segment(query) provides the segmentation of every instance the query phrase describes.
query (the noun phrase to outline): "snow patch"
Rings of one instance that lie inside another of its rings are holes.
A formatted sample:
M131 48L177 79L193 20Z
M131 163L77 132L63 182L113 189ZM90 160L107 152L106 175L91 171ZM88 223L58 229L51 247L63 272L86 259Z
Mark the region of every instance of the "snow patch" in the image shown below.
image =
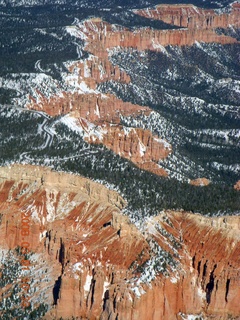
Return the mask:
M140 155L142 157L143 157L146 151L146 146L140 141L139 141Z
M87 275L85 284L84 285L84 290L85 292L89 292L90 290L92 279L93 278L89 275Z
M81 272L83 272L82 268L83 266L84 265L80 262L78 262L73 265L73 269L72 269L74 273L78 271Z
M79 87L82 92L87 93L93 93L98 94L101 93L97 90L94 90L88 87L88 85L84 82L86 81L83 81L81 82Z
M55 218L56 214L56 203L57 199L58 191L51 189L51 191L47 190L46 191L46 201L47 217L47 221L49 222L53 222Z
M130 289L135 293L135 294L138 298L142 297L140 296L146 293L146 291L144 291L142 287L141 286L141 285L137 286L136 286Z
M94 112L100 119L100 112L98 103L96 103L96 110L95 108Z
M107 289L110 284L109 282L105 281L104 282L103 287L103 291L102 300L104 297L104 295Z
M163 53L167 55L168 57L169 55L169 54L167 50L166 50L164 46L162 46L159 42L154 40L153 38L152 40L152 44L153 48L157 50L158 49Z
M175 277L171 277L170 279L171 283L177 283L178 281L179 280Z
M39 234L39 241L41 242L46 236L47 230L45 230Z

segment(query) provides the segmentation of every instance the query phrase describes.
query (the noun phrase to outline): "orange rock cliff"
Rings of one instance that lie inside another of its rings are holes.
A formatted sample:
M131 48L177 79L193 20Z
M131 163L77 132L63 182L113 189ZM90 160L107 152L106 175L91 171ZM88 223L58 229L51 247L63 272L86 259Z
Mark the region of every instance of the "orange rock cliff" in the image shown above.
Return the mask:
M156 30L149 28L142 28L132 31L123 27L112 25L99 18L88 19L74 26L68 27L85 42L84 50L88 51L90 55L87 59L73 62L67 67L71 76L67 78L67 82L75 88L72 92L64 92L55 96L46 97L38 90L38 99L29 96L28 108L47 112L50 116L69 114L76 118L76 123L85 130L87 123L97 125L97 131L103 132L100 140L93 136L85 139L90 143L101 143L118 154L134 162L137 166L160 175L167 176L168 172L159 166L159 160L166 158L171 152L172 148L169 144L158 143L159 139L143 129L134 129L129 135L120 124L120 115L126 116L131 115L135 117L140 114L150 114L151 110L146 106L141 106L122 101L111 94L102 94L97 90L98 84L111 80L127 84L131 82L130 76L123 70L110 62L108 52L116 47L161 51L164 46L171 45L181 46L186 45L192 45L197 41L227 43L234 43L238 41L230 36L218 35L215 30L218 26L226 29L229 25L239 27L239 4L234 3L229 13L219 13L213 10L204 10L191 5L159 5L155 9L141 10L135 10L135 13L153 19L158 19L181 28L172 30ZM145 145L142 140L147 141Z
M68 319L73 316L83 319L157 319L186 319L190 315L207 319L239 319L240 309L239 303L240 255L239 235L240 217L229 217L209 218L180 211L166 211L145 220L139 230L121 211L126 204L123 198L116 192L82 177L63 173L57 173L42 167L14 165L10 168L4 167L0 168L0 203L1 219L0 230L1 234L0 243L3 250L13 249L21 245L22 240L21 229L21 214L29 216L29 233L24 240L30 242L30 250L34 253L31 259L29 280L31 289L31 301L36 305L40 300L48 305L48 312L43 319ZM156 250L159 244L162 251ZM58 280L60 285L56 286Z
M240 3L233 3L231 7L231 13L218 13L217 10L202 9L197 7L193 5L185 5L181 4L177 5L159 5L154 8L156 9L149 9L135 10L135 14L136 13L145 17L164 21L166 23L176 26L184 28L193 29L205 29L226 28L230 25L238 26L239 28L240 22L239 23Z

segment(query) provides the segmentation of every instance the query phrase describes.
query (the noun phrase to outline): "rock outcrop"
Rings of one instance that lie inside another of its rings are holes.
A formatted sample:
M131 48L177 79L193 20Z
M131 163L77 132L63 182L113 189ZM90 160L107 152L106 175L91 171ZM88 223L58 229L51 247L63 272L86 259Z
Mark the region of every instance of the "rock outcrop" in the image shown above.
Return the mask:
M208 186L210 184L210 180L206 178L196 178L198 179L191 180L190 183L191 185L198 186Z
M143 169L162 176L167 176L167 172L159 166L158 161L166 158L171 152L171 145L158 137L153 135L150 131L139 128L131 128L124 127L120 124L121 120L121 116L131 116L136 117L140 115L149 115L151 111L148 107L144 107L125 102L109 94L105 95L99 94L78 94L70 95L65 92L62 96L49 99L43 98L41 102L32 104L31 108L39 111L43 110L52 116L68 113L71 117L76 119L75 124L79 126L84 133L86 141L93 144L104 144L105 146L121 156L130 160L135 164ZM93 108L93 103L96 106Z
M102 143L116 153L130 160L143 169L162 176L168 176L167 171L160 167L158 161L167 157L172 147L163 147L163 143L156 143L159 137L155 137L147 131L132 128L131 133L126 135L126 129L120 125L120 115L136 117L141 114L150 115L150 108L122 101L111 94L103 94L99 92L98 85L108 81L113 81L128 85L131 81L130 76L118 66L113 64L110 60L111 50L121 47L142 50L163 51L165 46L171 45L176 46L193 45L196 41L201 42L236 43L237 39L221 34L217 34L215 29L219 27L226 28L230 25L234 27L239 27L239 4L234 3L229 13L220 13L213 10L204 10L191 5L160 5L154 9L138 10L134 12L148 18L161 20L180 28L169 30L160 30L149 28L140 28L133 31L124 27L109 24L100 18L94 18L88 19L66 28L67 31L84 41L84 50L89 53L88 58L66 64L68 72L65 76L65 86L72 89L63 91L51 96L45 96L40 89L36 91L35 97L29 96L28 108L46 112L52 116L57 116L71 113L76 119L80 119L79 124L83 131L89 126L101 126L96 130L101 132L100 138L93 135L86 139L89 143Z
M234 186L235 191L236 190L240 190L240 180L239 181L238 180Z
M223 44L232 43L236 43L237 40L229 36L222 35L218 35L213 29L190 29L162 30L158 30L147 28L143 29L139 29L134 32L125 29L118 31L114 31L108 33L99 40L97 35L93 34L93 43L99 41L101 46L105 48L113 48L119 46L125 48L133 48L139 50L149 50L162 51L164 46L173 45L181 46L188 45L193 45L196 41L201 42L207 42L205 43L215 42ZM97 26L98 31L100 34L103 33L104 27L105 22L100 22ZM95 46L93 47L89 43L87 49L97 55L97 50Z
M240 220L239 216L229 217L208 218L181 211L165 211L154 217L148 218L141 223L142 227L138 230L120 210L127 204L118 193L98 184L81 177L63 173L56 173L47 168L15 165L10 168L0 168L0 209L1 213L0 234L0 250L13 250L23 244L22 231L24 227L22 216L28 216L29 234L24 236L24 241L29 243L30 250L37 261L31 260L29 280L31 289L31 300L34 305L40 297L42 302L48 304L49 310L43 319L68 319L73 316L85 319L149 319L185 319L191 315L205 319L238 319L240 315L239 297L240 261Z
M156 6L154 9L147 9L135 10L135 14L136 13L147 18L155 19L164 21L164 22L178 27L192 29L208 29L223 28L227 28L231 25L238 27L240 26L239 18L240 10L240 4L235 2L231 6L231 11L227 13L216 10L202 9L197 7L193 5L186 5L182 4L176 5L166 5L164 4Z
M144 130L140 128L130 128L113 125L105 125L96 129L95 133L90 134L86 139L89 143L98 144L103 143L108 148L123 157L130 160L139 167L159 175L164 176L168 175L166 171L158 165L158 161L165 159L171 152L171 145L156 136L152 135L151 130ZM86 132L88 129L88 124L83 119L79 119L79 122Z
M149 115L152 109L144 106L135 105L129 102L124 102L111 94L92 93L78 94L80 93L70 94L63 91L62 96L49 98L51 99L43 98L40 102L36 102L31 103L31 109L40 111L44 111L51 116L55 116L64 115L69 113L77 118L83 118L90 122L94 124L112 123L119 124L120 122L120 116L128 116L132 115L137 117L137 116L142 114Z

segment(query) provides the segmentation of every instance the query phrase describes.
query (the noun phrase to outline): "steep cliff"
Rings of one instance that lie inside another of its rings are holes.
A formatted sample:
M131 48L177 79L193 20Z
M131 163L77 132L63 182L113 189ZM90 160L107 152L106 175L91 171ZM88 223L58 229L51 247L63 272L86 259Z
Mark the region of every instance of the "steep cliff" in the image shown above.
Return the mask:
M31 301L35 307L39 300L49 306L44 319L79 317L86 319L166 319L185 319L191 315L204 319L214 318L219 319L238 319L240 314L238 299L240 294L239 281L239 237L240 221L239 217L208 218L181 211L177 212L165 211L156 216L141 221L139 230L120 212L125 203L119 194L81 177L53 172L46 168L16 165L9 168L0 167L1 231L0 245L2 251L19 247L28 242L32 256L28 257L31 271L28 276L30 287ZM26 226L20 216L28 217L29 234L23 236L23 231Z
M215 28L228 28L230 25L236 28L240 26L239 19L239 3L232 4L232 10L228 13L219 13L213 10L204 10L191 5L174 5L170 6L164 5L157 6L154 10L149 9L136 11L134 12L147 18L158 19L181 28L176 30L159 30L147 28L141 28L131 31L129 29L108 24L100 19L93 19L79 25L78 27L82 37L88 40L86 47L88 51L95 55L106 59L106 49L112 48L117 46L134 48L140 50L162 50L161 46L174 45L193 45L195 41L227 43L233 43L237 41L229 36L219 35L215 32ZM116 74L120 73L116 70Z
M216 27L226 28L230 25L234 27L239 27L239 4L233 4L229 13L220 13L213 10L203 10L191 5L159 5L155 9L139 10L134 12L148 18L164 20L163 21L181 28L170 30L160 30L149 28L138 28L131 30L125 27L108 23L102 19L96 17L77 22L73 25L66 27L66 31L84 43L83 49L88 52L88 56L78 61L71 61L65 64L67 72L63 77L66 90L61 90L50 96L44 87L35 90L34 94L28 96L27 108L45 112L52 116L57 116L71 113L72 117L80 120L76 122L85 132L96 125L100 127L94 129L97 134L84 139L90 143L101 143L121 156L130 160L143 169L164 176L168 175L167 171L159 166L159 160L167 158L172 148L168 143L166 147L156 142L161 140L145 129L140 130L131 125L131 130L120 125L122 116L130 116L134 119L141 115L149 115L152 110L148 107L139 105L124 101L109 93L104 94L99 91L100 84L115 82L122 86L127 86L131 84L131 78L124 69L112 62L111 53L116 48L129 48L141 51L147 50L158 51L165 51L164 46L190 46L198 42L212 42L224 44L237 43L236 38L216 33ZM126 134L127 130L131 134Z
M94 132L90 133L89 124L82 119L79 119L79 124L88 134L85 140L91 143L98 144L103 143L107 147L124 158L128 159L141 168L162 176L167 176L167 172L158 165L158 161L166 158L171 152L171 145L162 139L160 139L152 134L150 130L144 130L140 128L135 128L137 129L113 125L104 125L101 127L97 127Z
M73 94L63 93L60 97L56 97L49 99L43 97L40 102L36 102L32 103L30 108L35 110L47 112L50 116L62 115L68 113L75 125L81 130L86 141L90 143L99 144L103 144L108 148L112 150L117 154L132 161L143 169L165 177L168 173L158 165L158 161L167 157L171 151L171 145L162 139L152 134L150 130L146 130L138 128L132 128L120 126L121 116L130 116L137 117L141 115L149 115L151 111L148 107L144 107L123 101L110 94L105 95L99 94Z
M239 63L240 4L235 2L225 10L205 10L192 5L159 5L153 8L138 10L100 7L101 19L93 8L62 6L13 9L10 5L2 9L1 34L2 42L0 57L7 57L1 65L0 86L0 127L2 163L8 167L0 167L0 319L37 319L166 320L214 319L221 320L240 319L239 295L240 263L239 170ZM100 182L96 182L77 175L54 171L49 168L26 165L11 165L15 161L21 163L46 164L55 169L81 173ZM32 307L24 310L20 304L29 300ZM210 217L228 212L237 216ZM101 145L128 160L121 159ZM141 171L146 170L166 179ZM133 17L134 23L129 22L127 17ZM192 212L201 212L204 216Z
M62 95L53 97L49 99L43 97L40 102L32 101L30 108L39 111L43 111L52 116L57 116L67 114L71 112L76 118L81 117L94 124L111 123L120 124L120 116L128 116L132 115L135 117L142 114L149 115L151 111L150 108L133 104L128 102L124 102L112 94L90 93L77 93L71 94L67 92L63 92Z
M147 28L135 30L137 31L132 31L125 29L115 31L111 31L105 34L104 33L104 25L107 23L101 22L96 23L96 28L102 37L100 37L94 33L90 36L93 42L88 44L87 49L96 55L98 51L98 46L92 44L99 42L99 46L105 48L111 48L119 46L122 47L131 47L140 50L151 50L162 51L164 46L173 45L181 46L186 45L193 45L196 41L200 42L202 41L207 43L212 42L220 43L224 44L229 43L235 43L238 41L230 36L218 35L213 29L201 29L191 28L172 30L158 30Z
M239 20L240 4L236 2L231 5L231 12L222 12L218 10L208 10L199 8L193 5L185 5L181 4L177 5L158 5L153 9L149 9L135 10L135 14L136 13L147 18L161 20L172 25L177 26L182 28L195 29L206 29L227 28L231 25L239 27L240 23Z

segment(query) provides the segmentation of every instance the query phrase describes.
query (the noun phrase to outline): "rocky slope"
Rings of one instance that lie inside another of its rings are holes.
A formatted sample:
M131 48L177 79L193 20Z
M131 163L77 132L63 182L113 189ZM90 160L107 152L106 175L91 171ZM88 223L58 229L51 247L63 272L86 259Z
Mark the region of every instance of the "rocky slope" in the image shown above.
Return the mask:
M110 94L104 95L97 90L99 85L111 81L127 85L131 84L131 78L125 70L110 61L108 54L116 48L129 48L141 51L148 50L164 52L164 47L169 45L178 46L192 45L196 42L212 42L224 44L238 42L235 38L223 34L219 35L214 30L218 27L227 28L230 24L235 27L239 27L239 5L235 3L229 13L219 13L213 10L204 10L190 5L184 6L161 6L151 10L139 10L134 12L150 19L158 19L181 28L176 30L157 30L149 28L141 28L133 31L126 28L110 24L99 18L88 19L66 28L68 33L84 42L84 47L78 50L86 50L90 55L87 59L83 59L78 62L71 63L66 65L69 73L65 78L65 85L74 89L70 91L61 91L49 96L45 90L36 88L28 98L27 108L43 111L52 116L71 113L72 117L81 118L76 122L85 131L94 125L101 125L96 128L101 137L94 135L85 140L91 143L102 143L116 153L132 161L138 166L159 175L168 176L168 171L159 166L159 161L167 157L171 148L164 148L164 143L154 147L154 152L145 152L146 148L151 149L151 145L140 145L144 142L139 138L139 134L126 134L129 130L119 125L121 116L131 116L135 118L140 115L149 115L151 110L149 108L123 101ZM157 141L148 131L137 129L144 136L144 140ZM163 150L157 154L155 150ZM108 125L109 122L115 126ZM135 133L136 129L130 131Z
M175 320L240 319L239 295L240 263L239 140L239 71L240 8L237 2L221 10L205 9L192 5L159 5L145 9L150 3L130 1L122 7L117 7L117 1L79 1L72 6L64 0L53 0L39 7L18 7L24 0L9 6L9 1L0 1L2 16L0 23L0 155L0 297L0 319L47 319ZM31 307L22 306L23 301L31 302ZM37 4L39 0L32 0L31 4Z
M74 19L69 22L69 15L66 19L66 24L60 28L55 27L56 21L46 21L46 29L37 19L31 22L34 30L25 41L33 38L37 41L35 47L31 42L24 47L16 40L25 56L30 51L33 57L38 46L42 47L41 52L45 52L44 38L52 43L54 56L49 58L47 52L34 60L34 71L21 73L13 72L0 77L0 86L4 97L7 91L11 97L10 104L46 113L52 117L62 117L61 121L68 126L70 130L77 130L88 143L103 144L115 153L131 161L140 168L159 175L186 181L204 177L212 181L219 179L219 173L224 172L224 178L229 177L233 180L239 167L234 162L232 169L218 162L220 155L206 163L192 152L193 145L204 149L201 154L207 153L214 154L219 140L225 137L226 153L236 154L233 163L238 153L231 149L237 138L237 106L239 91L239 81L236 73L239 19L239 4L235 3L223 10L202 9L192 5L162 5L152 8L126 11L121 8L95 11L87 10L73 10ZM199 136L194 130L200 123L211 130L213 126L218 126L219 133L205 130ZM61 46L60 62L55 63L55 53ZM179 145L192 151L185 156L186 150L178 150ZM128 27L129 19L136 21L136 26ZM3 48L13 49L6 39ZM224 132L226 125L234 119L234 125L227 125L228 132ZM21 16L16 19L21 27L22 23ZM154 25L159 20L162 25ZM75 59L71 58L75 50ZM219 117L220 124L215 124ZM68 61L63 59L69 55ZM33 7L30 11L34 13Z
M43 319L67 319L73 316L88 319L165 319L189 319L190 315L204 319L238 319L240 312L238 300L239 294L239 235L240 221L239 217L208 218L181 211L166 211L140 222L141 227L136 228L121 212L125 202L119 194L82 177L53 172L46 168L16 165L10 168L0 167L1 231L2 236L0 242L2 251L24 246L24 241L29 243L29 250L33 253L27 258L30 262L28 278L30 286L29 293L31 301L35 307L42 301L49 307ZM20 217L28 217L29 234L23 238L23 231L27 224ZM23 269L14 280L12 285L18 282L24 274ZM3 298L7 299L8 286L3 287ZM1 313L6 312L6 301L1 308ZM6 259L2 254L1 263Z
M199 8L193 5L185 5L181 4L177 5L159 5L152 9L147 9L135 10L136 13L145 17L154 19L158 19L170 24L183 28L194 29L200 29L207 30L205 29L227 28L231 25L235 26L239 26L239 16L240 4L236 2L231 5L231 12L225 12L217 10L210 10Z

